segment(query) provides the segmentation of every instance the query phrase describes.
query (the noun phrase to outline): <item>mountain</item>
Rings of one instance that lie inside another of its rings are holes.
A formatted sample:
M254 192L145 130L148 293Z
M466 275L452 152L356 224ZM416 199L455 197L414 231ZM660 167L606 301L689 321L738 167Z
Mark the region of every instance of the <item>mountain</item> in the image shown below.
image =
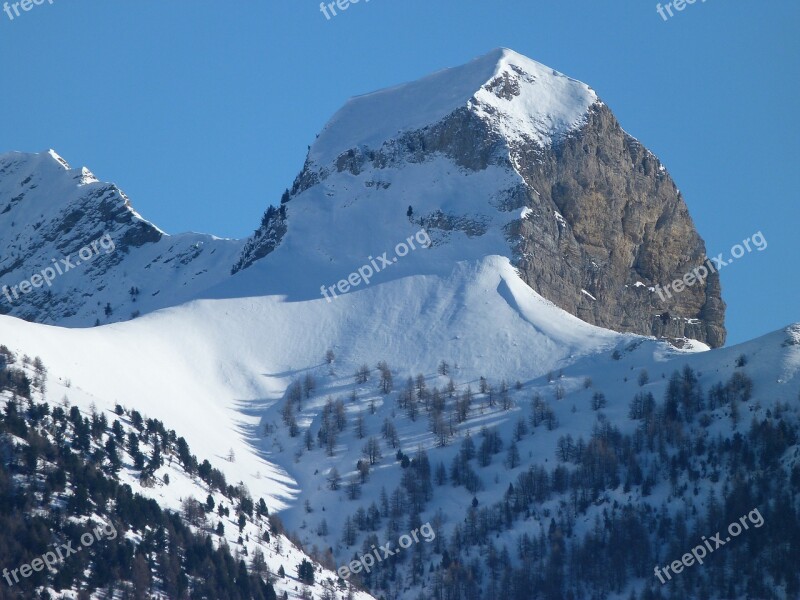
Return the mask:
M690 337L718 348L725 341L724 310L717 274L675 296L662 298L655 287L678 279L705 260L705 245L694 227L683 198L661 162L622 129L608 108L588 86L503 48L457 68L442 71L421 80L352 99L331 119L311 148L304 168L283 200L281 211L270 210L258 232L247 243L234 271L245 268L272 252L285 237L293 255L316 264L364 257L392 247L407 236L411 226L424 228L433 240L434 252L421 254L416 272L492 254L508 257L528 285L555 304L586 321L606 328L675 339ZM342 242L344 223L364 234Z
M491 597L489 571L500 555L537 540L542 552L508 560L506 575L544 573L560 553L551 536L562 536L577 553L563 573L576 597L586 597L587 589L606 590L611 598L628 598L630 590L660 589L651 569L681 556L699 541L756 508L767 524L697 575L707 591L709 578L723 578L728 596L678 591L685 598L744 598L748 582L763 581L758 589L785 589L791 599L793 561L776 563L769 548L785 544L787 558L800 546L800 512L786 513L784 493L800 493L800 324L733 348L692 353L640 336L616 334L583 323L528 290L507 264L503 280L493 278L500 265L489 265L480 273L466 272L460 282L427 276L404 278L335 299L293 302L273 297L196 302L119 324L87 329L54 328L1 317L0 337L18 356L40 354L48 374L41 398L57 406L64 397L88 419L100 411L113 423L117 404L148 419L157 419L186 439L192 451L265 503L320 568L319 581L338 585L331 572L389 542L394 553L402 536L426 526L436 534L369 573L348 577L380 597ZM164 450L177 466L157 468L151 477L171 483L133 488L178 512L188 496L202 503L208 492L201 482L178 471L176 450ZM537 577L509 585L509 598L526 598L532 588L543 598L559 598L553 573L547 581ZM273 541L263 547L274 575L279 564L288 571L303 559ZM255 535L237 542L234 511L224 522L230 548L253 555ZM598 521L630 537L628 545L597 534ZM302 584L276 578L276 589L301 598ZM138 483L141 471L129 459L124 480ZM421 306L434 306L437 311L412 321ZM746 559L747 570L725 568ZM769 581L760 579L767 567L775 573ZM653 405L639 417L634 406L646 406ZM217 494L215 503L236 504ZM485 306L486 295L501 298ZM708 513L720 501L725 510ZM322 587L311 596L324 599Z
M680 344L691 338L715 347L725 344L724 306L716 273L675 295L658 294L658 290L706 261L704 246L681 195L660 161L621 128L611 112L588 86L511 51L501 48L458 68L445 70L415 82L352 99L334 116L311 147L304 168L277 208L270 206L254 236L241 242L194 234L168 236L140 217L117 186L97 182L87 170L72 170L53 152L40 155L7 154L0 157L0 238L6 259L0 267L0 285L12 287L106 235L118 249L108 253L87 253L92 262L25 294L6 294L2 307L6 312L33 321L70 326L104 324L203 297L227 297L238 294L284 293L291 297L317 297L309 278L290 283L282 276L251 287L233 276L262 261L267 271L288 271L287 265L336 278L335 283L370 256L390 249L423 228L432 241L432 251L418 254L405 273L443 272L459 262L479 260L488 255L507 257L530 288L582 320L605 328L666 338ZM282 244L291 248L265 260Z
M72 170L66 161L51 150L42 154L8 153L0 155L0 237L3 257L0 261L0 313L13 315L31 321L74 327L83 327L129 319L136 315L190 300L203 290L224 278L229 264L241 250L241 242L199 234L168 235L144 219L133 209L127 196L116 185L100 182L85 168ZM20 289L28 281L35 285Z
M92 468L113 473L111 453L103 454L115 420L140 439L138 453L126 443L117 480L181 519L189 530L251 566L256 547L266 556L270 586L292 598L481 599L795 598L800 588L793 559L800 547L800 323L735 347L710 349L725 342L717 278L675 295L666 306L650 288L681 276L705 253L683 201L660 163L622 130L590 88L505 49L497 52L414 83L352 99L329 123L311 148L304 169L276 207L269 208L254 235L241 242L194 236L166 236L133 212L117 189L67 167L53 155L6 155L0 198L3 247L9 231L23 230L30 244L13 246L24 257L0 282L15 286L63 256L58 232L72 222L71 254L108 233L117 248L53 280L74 315L54 311L31 291L0 323L0 357L0 382L6 458L30 482L69 458L68 445ZM156 513L148 523L127 523L100 495L76 519L110 520L126 528L156 592L172 588L146 530L164 523ZM701 539L752 513L749 530L705 562L662 584L652 570L688 553ZM271 520L245 515L241 539L236 525L247 496L263 499ZM216 584L238 590L251 573L218 578L225 552L213 559ZM54 511L83 485L79 480L36 509ZM225 518L196 508L209 496L232 509ZM114 218L99 217L91 196L100 189ZM310 559L316 582L306 590L297 569ZM157 443L165 462L137 461L137 454L153 457ZM197 547L192 537L181 529L181 548ZM88 446L84 432L105 414ZM184 261L173 257L187 246L197 250ZM186 559L182 572L196 574L197 563ZM40 412L42 402L67 414Z
M132 408L84 402L87 396L59 378L57 385L65 388L80 401L72 405L66 393L58 403L45 401L50 382L47 367L38 357L33 361L0 345L0 397L5 405L0 420L0 558L6 566L0 598L186 598L212 598L268 600L303 597L329 598L337 575L315 564L288 538L278 516L269 512L263 497L253 497L244 482L227 479L225 466L220 470L205 457L195 455L182 434ZM371 596L337 585L356 600L371 600ZM232 449L223 462L237 461ZM44 558L47 569L37 568Z

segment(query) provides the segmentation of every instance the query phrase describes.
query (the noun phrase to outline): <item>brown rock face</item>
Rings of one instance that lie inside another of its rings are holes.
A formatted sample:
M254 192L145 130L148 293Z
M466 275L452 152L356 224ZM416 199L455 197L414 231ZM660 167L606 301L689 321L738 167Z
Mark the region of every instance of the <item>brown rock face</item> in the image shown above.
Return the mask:
M725 343L724 310L717 273L677 293L651 291L656 285L665 286L703 263L707 253L678 189L657 158L623 130L607 106L593 105L585 125L578 131L544 150L534 143L512 148L511 159L524 179L529 215L511 225L508 232L516 263L524 280L540 294L583 320L610 329L671 338L693 337L717 348Z
M326 165L307 160L286 201L344 171L354 176L374 172L374 181L389 180L380 173L445 157L464 171L482 171L494 166L510 174L486 199L485 208L461 213L451 205L448 212L436 209L416 216L414 221L431 233L463 231L468 239L485 236L500 212L525 215L503 224L511 258L526 284L563 309L588 322L609 329L671 339L678 345L683 338L693 338L717 348L725 343L724 311L716 272L677 293L664 288L706 262L706 250L676 186L658 159L622 129L611 111L601 101L590 102L582 123L574 128L553 127L551 115L532 113L537 129L553 133L546 143L529 138L531 130L525 126L509 135L508 124L520 121L519 113L502 112L528 86L529 99L538 99L531 86L541 79L555 85L559 78L528 64L536 74L532 75L514 63L483 86L481 92L440 120L422 128L406 130L376 147L363 144L345 151ZM272 216L247 245L237 268L244 268L276 248L288 225ZM523 181L508 188L509 179L518 180L517 173ZM564 102L575 101L566 93Z
M591 107L585 123L580 129L544 148L535 142L511 143L469 107L461 108L433 126L406 133L376 149L353 149L342 154L334 166L314 171L308 164L293 185L291 197L325 180L335 170L356 174L427 161L438 155L446 156L463 169L478 171L494 165L517 171L525 181L515 189L499 190L486 209L507 212L528 208L526 217L514 221L505 229L513 261L525 282L556 305L586 321L605 328L676 340L693 338L717 348L725 343L724 310L717 273L677 293L657 292L706 261L706 250L677 187L656 157L622 129L611 111L600 102ZM478 215L432 213L417 219L427 230L466 231L469 237L483 235L486 228ZM261 252L242 262L244 268L276 247L285 228L269 226L254 237L268 241Z

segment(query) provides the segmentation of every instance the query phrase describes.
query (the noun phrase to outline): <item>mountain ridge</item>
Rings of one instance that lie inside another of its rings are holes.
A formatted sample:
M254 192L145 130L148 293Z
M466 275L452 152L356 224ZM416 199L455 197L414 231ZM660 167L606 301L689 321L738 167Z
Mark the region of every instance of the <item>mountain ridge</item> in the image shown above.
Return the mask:
M297 246L303 238L322 244L320 231L346 218L360 228L381 228L384 240L398 239L409 205L414 213L407 220L426 229L438 250L448 242L459 246L463 260L480 251L510 257L528 285L567 311L602 327L679 340L687 336L719 347L725 343L724 305L716 272L676 298L660 299L654 291L661 282L673 281L703 262L706 251L682 196L661 162L622 128L612 113L589 87L512 52L500 49L460 67L440 72L422 80L357 97L335 115L310 150L303 170L281 200L281 211L269 213L240 256L235 271L246 269L258 261L268 261L287 235ZM442 78L456 81L457 93L441 102L434 92L433 108L408 122L406 116ZM339 255L332 240L319 252L327 257ZM366 256L379 246L376 239L371 248L361 247L357 255ZM379 121L375 115L400 113L400 117ZM311 209L327 215L319 220L308 214ZM552 116L551 105L558 105L562 112Z
M139 314L192 299L198 292L224 277L220 264L230 265L243 243L203 234L182 234L170 236L142 217L133 207L127 195L114 184L101 182L86 168L74 169L53 150L38 154L8 153L0 155L0 239L3 245L3 258L0 262L0 286L10 291L65 260L71 264L20 298L18 293L0 295L0 313L14 315L24 319L58 325L84 327L129 319ZM91 244L102 238L107 238L110 251L100 252Z
M508 257L529 286L567 311L602 327L675 340L692 338L716 347L725 344L724 309L717 273L675 297L660 299L653 290L687 273L705 257L705 248L680 193L657 158L621 128L612 113L588 86L507 49L497 49L462 66L444 70L420 80L354 98L337 112L311 147L304 168L277 207L270 207L253 235L245 240L227 240L196 234L169 236L138 215L119 187L97 182L87 169L74 172L76 210L59 212L51 206L46 212L50 230L79 232L86 244L103 226L119 237L117 252L94 260L82 282L75 271L52 284L0 309L29 320L83 327L122 320L198 298L279 292L289 297L312 297L301 280L288 287L272 272L303 270L334 282L386 244L395 244L422 227L434 242L430 252L417 253L396 272L426 273L452 270L456 262L495 255ZM5 167L6 187L0 195L0 228L26 205L63 192L64 175L51 182L43 174L36 189ZM12 244L4 253L20 258L0 273L0 285L13 286L47 265L57 249L46 250L48 241L31 233L24 252ZM259 288L240 281L240 275L259 262L269 274ZM353 241L350 228L374 232ZM68 169L67 163L53 152L49 159ZM76 243L59 251L78 251Z
M498 48L461 66L441 70L413 82L398 85L351 98L328 122L310 148L308 160L324 168L338 159L344 152L359 147L377 150L385 141L434 125L459 109L468 107L481 113L502 112L509 116L502 133L507 136L530 135L544 145L554 137L563 135L578 125L590 106L599 101L596 95L587 85L506 48ZM515 108L501 107L503 99ZM518 96L522 102L513 102Z

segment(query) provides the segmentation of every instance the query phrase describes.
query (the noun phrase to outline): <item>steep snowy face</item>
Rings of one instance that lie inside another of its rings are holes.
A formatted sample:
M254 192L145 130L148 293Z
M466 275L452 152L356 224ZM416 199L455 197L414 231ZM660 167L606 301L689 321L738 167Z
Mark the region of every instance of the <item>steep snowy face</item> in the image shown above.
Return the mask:
M725 342L724 309L716 273L677 294L664 296L655 292L703 263L706 251L679 191L657 158L621 128L611 112L588 86L511 51L500 48L461 67L441 71L419 81L354 98L337 113L312 146L304 168L277 208L270 207L252 238L239 242L192 234L169 236L139 216L118 187L97 181L87 169L72 170L56 153L0 155L0 287L0 312L39 322L82 327L111 322L200 298L222 298L276 294L295 299L314 299L367 263L373 265L373 284L413 275L450 276L462 261L475 265L492 256L508 259L526 284L559 307L592 324L610 329L681 340L690 337L717 347ZM428 242L403 256L401 243L419 234ZM256 274L241 276L258 262Z
M138 215L123 192L113 184L99 182L86 168L73 169L53 151L38 154L10 153L0 155L0 314L9 314L37 322L70 326L87 326L129 319L138 314L191 299L201 290L227 277L230 264L241 248L241 243L195 234L169 236Z
M386 250L423 228L433 247L403 261L393 274L449 272L457 261L475 261L490 255L507 256L529 286L562 308L588 322L612 329L674 339L693 338L717 347L725 343L724 308L716 274L678 295L664 298L655 291L702 264L706 251L681 195L660 161L620 127L613 115L588 86L511 51L500 48L461 67L441 71L418 81L354 98L333 117L310 149L304 168L278 210L272 209L239 257L232 271L240 272L269 255L268 263L300 261L304 272L320 272L337 282L370 255ZM311 284L300 284L275 292L314 294Z
M360 260L423 226L432 236L435 246L456 243L447 253L451 260L465 260L509 254L506 229L522 214L528 193L522 179L510 163L510 147L520 144L544 148L579 128L585 122L590 107L599 101L590 87L507 49L498 49L465 65L437 72L420 80L351 99L328 123L309 150L304 171L297 177L290 195L282 200L282 210L268 212L259 230L247 243L233 271L238 272L275 250L288 232L296 255L323 263ZM337 227L335 223L355 223L360 241ZM416 261L415 272L439 270L427 261ZM467 237L480 243L458 244L458 239ZM313 249L304 248L303 239L313 239ZM446 272L452 266L436 256ZM293 215L290 228L287 212Z
M351 99L328 123L310 150L309 161L321 168L329 166L342 154L352 149L377 150L385 143L404 134L433 126L460 109L467 108L487 123L492 130L509 140L531 139L544 146L579 126L584 121L589 107L598 101L596 95L588 86L508 49L498 49L463 66L441 71L417 81Z

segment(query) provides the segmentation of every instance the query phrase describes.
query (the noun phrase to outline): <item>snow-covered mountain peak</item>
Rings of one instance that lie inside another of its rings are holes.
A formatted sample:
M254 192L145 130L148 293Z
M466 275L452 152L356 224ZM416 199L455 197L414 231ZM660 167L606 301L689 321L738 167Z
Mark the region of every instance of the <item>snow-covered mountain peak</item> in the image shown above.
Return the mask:
M41 218L57 218L62 211L84 210L92 206L98 208L106 199L107 193L92 193L86 196L88 191L80 188L93 185L92 191L96 192L101 189L113 194L120 201L120 208L138 217L125 196L115 185L101 182L87 167L74 168L53 149L37 153L11 152L0 154L0 191L8 194L11 202L1 207L6 215L13 216L15 221L28 222L24 217L29 215Z
M169 236L137 213L126 195L115 184L99 181L87 167L74 168L52 149L38 153L9 152L0 155L0 257L0 289L6 290L0 300L0 314L9 313L28 320L74 326L84 326L128 319L139 314L193 298L202 290L225 278L241 243L197 234ZM47 272L47 285L27 287L26 281L64 261L70 266L62 271ZM105 240L101 250L99 240Z
M682 340L689 337L716 347L724 343L724 308L716 275L678 296L662 298L654 291L701 264L706 251L681 196L658 159L627 134L590 87L510 50L497 49L464 65L435 73L423 79L351 99L332 119L311 148L304 168L277 207L270 206L252 238L239 242L192 234L169 236L136 213L126 195L114 184L99 182L87 169L74 169L52 150L38 155L0 155L0 238L3 242L0 281L12 291L0 311L40 322L84 326L122 320L195 299L274 295L308 301L352 286L338 284L367 264L375 274L373 285L424 274L447 278L465 261L476 266L495 256L507 260L530 288L578 318L604 328ZM75 255L103 236L113 239L115 250L21 296L14 289L58 259ZM241 278L238 274L259 262L258 272ZM408 239L427 242L411 248L404 244ZM393 266L386 274L376 256Z
M356 148L377 150L385 142L407 132L419 130L437 123L458 109L467 107L492 125L494 130L511 141L526 136L542 145L578 126L583 120L590 106L597 102L597 96L588 86L509 49L498 48L459 67L441 70L419 80L353 98L330 120L311 149L309 160L321 167L329 165L345 152Z
M71 168L65 159L58 154L55 150L51 148L46 153L48 156L57 162L60 163L64 170L68 170Z
M477 113L492 123L508 141L520 141L527 137L544 146L548 145L555 139L577 128L584 122L589 107L598 102L598 97L589 86L506 48L492 52L488 56L498 56L494 75L475 95L473 106Z
M94 183L99 183L99 179L86 167L84 166L79 169L72 169L67 161L53 149L50 149L46 152L41 153L41 156L46 159L48 156L59 167L63 170L75 174L79 172L80 176L75 176L74 178L79 180L81 185L86 185Z
M724 344L724 307L716 274L677 297L661 298L655 291L703 263L705 248L676 185L656 157L626 132L589 86L508 49L497 49L464 65L434 73L422 79L351 99L336 113L310 149L304 169L281 200L281 209L271 208L232 269L235 274L263 260L262 267L284 273L287 265L304 265L297 272L318 274L287 289L287 277L253 277L258 286L248 289L253 296L263 292L265 280L290 297L314 298L323 280L339 281L380 249L390 250L418 230L430 237L432 247L405 259L392 272L393 276L450 272L456 263L500 256L509 259L527 285L561 308L586 321L607 328L681 340L688 338L718 346Z

